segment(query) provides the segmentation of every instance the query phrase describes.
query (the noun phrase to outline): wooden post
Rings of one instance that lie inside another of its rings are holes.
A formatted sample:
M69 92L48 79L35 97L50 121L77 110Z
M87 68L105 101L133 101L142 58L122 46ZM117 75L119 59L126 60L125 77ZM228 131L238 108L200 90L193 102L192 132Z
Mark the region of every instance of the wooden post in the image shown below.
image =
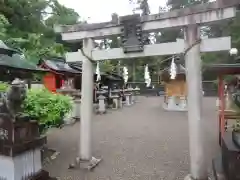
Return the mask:
M220 109L219 107L220 112L219 119L219 143L221 146L222 136L225 130L225 121L224 123L225 119L224 117L225 105L224 90L224 85L223 76L221 76L223 75L219 76L219 83L218 87L219 99L219 105Z

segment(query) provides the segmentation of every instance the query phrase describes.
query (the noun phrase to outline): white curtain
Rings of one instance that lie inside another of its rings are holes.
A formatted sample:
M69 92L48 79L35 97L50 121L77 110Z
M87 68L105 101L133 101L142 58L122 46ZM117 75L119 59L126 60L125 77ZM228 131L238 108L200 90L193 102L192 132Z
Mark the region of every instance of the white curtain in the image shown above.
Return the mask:
M124 82L127 83L128 81L128 71L127 67L123 67L123 74Z
M97 62L96 71L97 78L97 82L99 82L101 80L101 76L100 71L99 62Z
M175 79L176 77L177 71L176 73L177 69L176 65L174 61L174 57L173 56L170 68L170 79Z
M151 80L148 68L148 65L146 65L145 68L144 76L145 82L147 87L150 87L151 84Z

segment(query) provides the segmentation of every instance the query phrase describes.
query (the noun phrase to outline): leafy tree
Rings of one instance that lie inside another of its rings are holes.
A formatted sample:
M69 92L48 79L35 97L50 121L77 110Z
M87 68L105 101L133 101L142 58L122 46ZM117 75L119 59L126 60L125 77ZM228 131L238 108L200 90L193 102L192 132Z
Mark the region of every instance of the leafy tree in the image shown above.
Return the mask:
M10 32L12 29L14 33L20 33L15 35L25 35L29 32L34 33L41 33L44 28L43 18L43 14L44 10L48 7L48 1L44 0L18 0L20 1L12 0L1 0L0 3L0 11L8 20L11 25L11 28L9 28Z
M52 8L52 14L45 22L46 25L52 28L57 24L62 24L69 25L76 24L78 21L80 17L78 13L73 10L74 9L67 8L59 3L57 0L53 0L53 2L51 6Z
M62 5L56 0L0 0L0 39L10 46L21 50L29 60L36 62L43 56L47 56L52 55L56 56L63 55L68 49L68 44L65 42L55 42L58 38L53 29L54 24L65 24L69 25L77 23L80 21L80 16L73 10ZM136 81L143 80L144 65L149 63L149 67L152 71L152 75L169 64L160 62L167 57L143 57L132 61L119 59L119 61L107 61L101 64L101 69L115 71L118 69L122 69L117 65L120 64L129 67L129 76L131 76L131 72L133 72ZM240 27L240 15L238 13L236 18L223 24L210 26L203 29L202 33L210 37L216 37L228 35L232 35L232 47L240 48L240 35L239 31ZM154 33L153 35L156 39L156 43L174 41L178 38L183 38L183 32L181 29L175 30L164 30L159 33ZM158 8L162 11L169 11L190 6L190 5L204 3L208 2L208 0L168 0L167 4L169 8ZM203 55L203 64L222 62L229 62L227 53L208 53ZM104 48L108 47L112 48L116 48L120 46L119 38L116 35L99 43L99 48ZM143 15L149 14L151 12L148 8L147 0L128 0L130 1L134 1L138 9L142 10ZM78 43L75 47L81 47Z
M79 16L74 10L59 4L57 0L18 0L20 1L12 0L0 0L0 39L4 41L8 45L13 48L21 50L25 55L28 59L36 63L42 56L55 56L64 55L66 49L65 44L56 43L56 36L58 36L54 33L53 26L55 24L74 24L78 22Z
M9 26L9 23L7 18L2 14L0 14L0 39L5 39L6 37L7 30L7 26Z
M208 0L168 0L167 3L168 6L170 6L170 10L173 10L187 7L198 4L206 3L210 1Z

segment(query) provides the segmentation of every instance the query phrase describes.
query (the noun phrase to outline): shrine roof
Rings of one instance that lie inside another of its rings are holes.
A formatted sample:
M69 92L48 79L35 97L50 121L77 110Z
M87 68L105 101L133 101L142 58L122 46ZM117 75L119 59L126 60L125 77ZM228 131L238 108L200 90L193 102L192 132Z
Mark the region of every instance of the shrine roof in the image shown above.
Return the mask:
M9 47L1 40L0 41L0 54L4 54L10 56L11 56L15 53L18 53L18 51L13 49Z
M115 81L122 81L123 79L123 77L115 73L109 72L104 73L102 74L104 75L109 79Z
M228 75L235 74L240 74L240 63L233 63L229 64L213 64L205 66L205 71L210 71L219 75L226 75L230 74Z
M34 64L28 61L22 56L19 54L14 54L11 56L6 55L8 54L0 54L0 67L9 68L13 68L18 70L29 71L45 72L47 71L43 69L38 67Z
M72 62L67 64L72 68L81 72L82 72L82 63L80 62Z
M45 58L41 60L40 65L42 67L46 69L53 70L51 71L56 71L58 73L65 73L76 74L80 74L81 72L81 71L74 69L71 67L70 67L68 63L66 63L64 58L58 57L52 57L48 58Z

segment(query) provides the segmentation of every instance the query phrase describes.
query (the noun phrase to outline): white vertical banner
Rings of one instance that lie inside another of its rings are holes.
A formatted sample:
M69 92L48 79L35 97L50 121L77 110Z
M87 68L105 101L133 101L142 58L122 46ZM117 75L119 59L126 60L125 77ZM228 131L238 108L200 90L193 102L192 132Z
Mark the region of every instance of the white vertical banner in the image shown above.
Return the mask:
M127 67L123 67L123 77L125 84L128 82L128 71Z
M151 80L149 72L148 65L146 65L145 68L144 77L146 85L146 87L150 87L151 83Z
M174 59L175 61L174 57L175 56L173 56L170 68L170 79L175 79L176 78L177 70L177 69Z
M100 70L99 62L98 60L96 68L97 81L98 83L101 79L101 75Z

